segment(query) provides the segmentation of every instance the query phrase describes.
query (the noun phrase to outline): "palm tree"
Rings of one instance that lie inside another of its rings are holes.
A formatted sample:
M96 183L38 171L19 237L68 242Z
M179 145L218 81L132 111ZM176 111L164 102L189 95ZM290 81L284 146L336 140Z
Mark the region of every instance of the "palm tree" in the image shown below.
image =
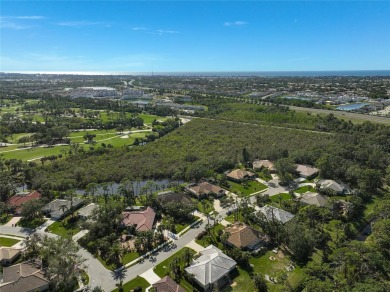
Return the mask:
M190 249L186 248L185 250L184 248L184 251L182 255L182 259L185 265L185 266L189 266L189 265L191 262L193 258L193 254L191 253Z

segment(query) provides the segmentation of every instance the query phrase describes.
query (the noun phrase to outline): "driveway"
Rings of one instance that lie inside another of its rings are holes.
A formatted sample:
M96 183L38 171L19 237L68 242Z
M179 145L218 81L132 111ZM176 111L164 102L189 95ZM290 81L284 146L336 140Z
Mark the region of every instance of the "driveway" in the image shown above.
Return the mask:
M10 226L8 227L16 226L16 225L22 217L14 216L16 217L14 217L9 221L5 224L3 225L6 226Z
M161 279L159 276L154 273L153 268L152 268L141 274L139 275L142 277L147 280L150 284L153 284L157 282Z

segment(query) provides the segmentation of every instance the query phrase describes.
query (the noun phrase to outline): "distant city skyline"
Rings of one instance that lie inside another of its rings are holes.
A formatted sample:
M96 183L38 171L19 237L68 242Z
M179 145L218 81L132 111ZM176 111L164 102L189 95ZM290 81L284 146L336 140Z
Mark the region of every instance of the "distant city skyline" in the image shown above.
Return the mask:
M208 1L184 2L152 1L2 1L0 24L0 71L6 72L147 72L274 71L319 71L390 70L390 2L384 1Z

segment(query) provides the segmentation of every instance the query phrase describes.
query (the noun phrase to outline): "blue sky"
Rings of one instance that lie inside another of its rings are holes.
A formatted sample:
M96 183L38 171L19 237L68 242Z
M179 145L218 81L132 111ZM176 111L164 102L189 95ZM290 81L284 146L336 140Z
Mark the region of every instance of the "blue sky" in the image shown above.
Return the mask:
M350 70L390 70L390 1L188 1L12 1L2 0L0 26L0 71L62 71L77 72L81 71L128 72L221 71L283 71Z

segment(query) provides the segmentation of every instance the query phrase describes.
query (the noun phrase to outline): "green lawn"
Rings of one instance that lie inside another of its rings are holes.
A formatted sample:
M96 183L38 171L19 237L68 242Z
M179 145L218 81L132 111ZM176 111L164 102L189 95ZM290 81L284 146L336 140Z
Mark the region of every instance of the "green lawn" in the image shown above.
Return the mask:
M289 264L290 261L288 257L284 257L277 255L270 251L264 255L260 257L251 257L250 262L253 266L253 273L260 273L263 275L267 275L278 278L280 282L280 280L283 275L287 276L287 280L293 289L297 289L303 279L304 275L302 269L296 265L292 272L287 272L286 268ZM234 291L255 291L252 280L249 274L249 270L243 269L238 267L236 275L232 282L236 282L236 286L231 289ZM284 291L285 287L283 283L277 284L267 282L267 284L269 291ZM271 256L275 257L274 262L269 259Z
M146 288L150 286L149 282L147 281L143 278L139 276L136 277L136 278L130 281L123 284L123 287L125 292L130 291L139 286L142 287L142 291L146 291ZM117 292L119 291L118 288L117 288L112 291L113 292Z
M235 221L234 216L234 212L231 212L233 213L229 215L224 218L227 221L231 223L234 223ZM243 218L240 212L238 215L238 221L243 222Z
M216 224L210 231L210 236L209 236L206 234L203 238L199 240L198 239L194 240L197 241L195 242L204 247L210 246L208 245L212 244L221 249L223 247L221 242L217 239L219 229L220 230L224 230L226 227L220 224ZM210 223L212 223L212 220L210 220Z
M288 193L281 193L270 197L271 203L271 205L273 205L279 208L281 207L279 203L279 202L287 200L290 200L294 198Z
M164 121L166 120L171 117L164 117L153 115L145 114L141 114L137 116L141 118L144 120L144 124L148 124L151 125L153 121L153 120L157 119L155 120Z
M187 247L184 247L173 255L159 264L154 268L154 272L160 277L162 278L169 274L169 265L175 257L181 258L183 253L184 253L185 249L189 249L193 255L197 252ZM187 291L192 291L192 286L183 276L178 283L181 287L182 287ZM181 267L184 268L184 263L181 263Z
M124 255L122 258L122 264L125 265L130 262L131 262L141 256L136 252L129 252L125 254Z
M299 188L294 191L294 192L299 193L301 194L309 191L314 192L315 190L316 189L311 186L303 186Z
M6 247L10 247L19 242L20 242L20 240L9 238L4 237L0 237L0 246Z
M249 181L245 184L241 184L229 181L228 183L230 187L229 190L234 193L235 193L240 196L248 196L252 194L263 190L267 188L268 187L256 181Z
M48 228L49 233L50 232L66 238L72 238L72 236L76 234L80 231L79 224L79 220L77 220L71 223L68 222L68 217L64 219L65 220L55 222L51 225Z

